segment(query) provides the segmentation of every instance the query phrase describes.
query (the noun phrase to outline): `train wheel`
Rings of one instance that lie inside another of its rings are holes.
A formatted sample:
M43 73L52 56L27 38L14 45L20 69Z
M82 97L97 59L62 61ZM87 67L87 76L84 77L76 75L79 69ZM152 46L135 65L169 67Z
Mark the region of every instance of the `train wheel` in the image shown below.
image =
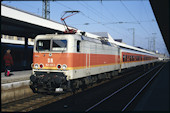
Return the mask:
M30 85L31 90L32 88L33 93L38 93L37 89L32 85Z
M74 81L70 81L70 89L73 94L75 94L76 90L74 86Z

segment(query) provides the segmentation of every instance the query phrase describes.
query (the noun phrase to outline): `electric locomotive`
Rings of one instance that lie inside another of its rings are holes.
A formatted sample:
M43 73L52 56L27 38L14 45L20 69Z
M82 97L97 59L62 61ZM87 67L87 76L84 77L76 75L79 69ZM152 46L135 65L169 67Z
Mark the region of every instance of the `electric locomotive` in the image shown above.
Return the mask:
M84 86L95 82L101 79L110 77L119 71L120 67L120 56L119 47L114 44L109 42L106 37L100 37L96 39L87 37L83 35L75 34L48 34L46 35L40 35L35 38L35 43L34 48L32 69L31 83L30 88L35 92L41 92L45 91L46 92L65 91L74 89L79 88Z

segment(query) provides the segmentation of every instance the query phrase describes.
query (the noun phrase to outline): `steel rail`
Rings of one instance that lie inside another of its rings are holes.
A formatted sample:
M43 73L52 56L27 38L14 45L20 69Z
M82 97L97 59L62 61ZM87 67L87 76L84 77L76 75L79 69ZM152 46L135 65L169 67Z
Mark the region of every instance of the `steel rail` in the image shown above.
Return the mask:
M125 110L135 99L146 87L155 77L162 69L165 65L165 64L152 76L153 77L149 79L149 80L139 91L128 103L121 111L125 111Z
M87 112L91 110L97 106L111 97L119 92L124 89L138 80L147 74L151 72L155 69L159 67L160 65L161 67L161 64L157 66L148 71L140 76L134 80L130 82L124 86L114 92L105 98L100 101L89 108L84 111Z

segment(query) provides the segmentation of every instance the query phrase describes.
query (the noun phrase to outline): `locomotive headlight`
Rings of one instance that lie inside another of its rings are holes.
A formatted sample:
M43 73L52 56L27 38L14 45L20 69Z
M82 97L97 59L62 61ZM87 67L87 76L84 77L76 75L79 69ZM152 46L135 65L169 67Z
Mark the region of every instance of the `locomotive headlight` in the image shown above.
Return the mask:
M35 68L37 69L39 66L38 64L35 64L34 67Z
M63 70L66 70L67 66L66 64L63 64L63 68L62 66Z

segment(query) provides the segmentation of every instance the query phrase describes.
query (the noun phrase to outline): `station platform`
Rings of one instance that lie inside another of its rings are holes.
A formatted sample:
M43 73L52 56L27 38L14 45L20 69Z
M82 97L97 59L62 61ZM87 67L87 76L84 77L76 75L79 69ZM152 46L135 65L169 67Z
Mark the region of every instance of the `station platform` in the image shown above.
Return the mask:
M170 70L170 61L166 63L166 64L160 72L153 81L151 85L146 91L135 108L134 111L169 111L170 103L169 98L170 100L169 95L170 95L169 90L170 86L169 82Z
M9 83L22 81L29 80L29 78L31 75L32 70L26 70L22 71L15 71L11 72L12 75L8 77L5 76L3 71L3 73L1 73L1 84L5 84Z
M26 70L22 71L12 71L11 73L12 75L8 77L5 76L3 71L3 73L1 73L1 103L6 103L14 101L20 99L27 97L33 94L33 93L29 86L30 80L30 78L32 70Z

